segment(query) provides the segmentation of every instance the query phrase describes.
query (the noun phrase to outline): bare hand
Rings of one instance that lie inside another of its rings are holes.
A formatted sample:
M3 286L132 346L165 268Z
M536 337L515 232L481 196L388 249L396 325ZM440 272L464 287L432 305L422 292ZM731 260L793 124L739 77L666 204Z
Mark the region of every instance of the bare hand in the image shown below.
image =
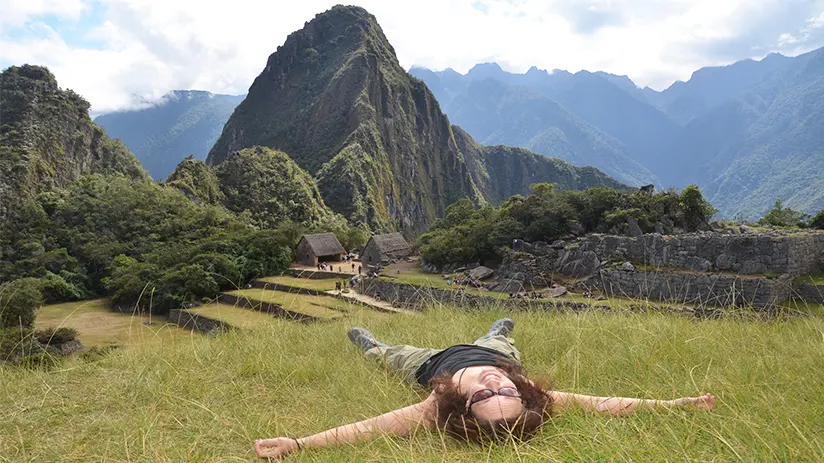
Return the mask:
M716 399L711 393L704 393L698 397L685 397L675 400L676 404L683 407L688 408L694 407L699 410L711 410L715 407Z
M278 458L299 449L296 441L292 438L278 437L279 438L263 439L254 440L254 448L258 457L263 458Z

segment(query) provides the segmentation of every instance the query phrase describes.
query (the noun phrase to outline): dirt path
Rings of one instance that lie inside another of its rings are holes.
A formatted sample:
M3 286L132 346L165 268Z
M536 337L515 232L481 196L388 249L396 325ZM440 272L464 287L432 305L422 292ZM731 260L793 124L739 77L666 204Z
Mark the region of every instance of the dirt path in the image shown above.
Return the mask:
M394 307L388 303L363 294L356 293L354 290L350 289L348 293L339 292L335 290L327 291L325 292L334 296L358 301L371 307L376 310L386 312L393 313L414 314L418 314L418 312Z

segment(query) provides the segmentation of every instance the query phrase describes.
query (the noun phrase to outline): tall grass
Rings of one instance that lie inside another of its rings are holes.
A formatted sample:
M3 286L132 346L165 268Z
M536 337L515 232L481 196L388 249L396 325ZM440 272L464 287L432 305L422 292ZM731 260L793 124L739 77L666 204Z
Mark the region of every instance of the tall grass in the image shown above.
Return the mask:
M435 461L754 461L759 460L824 461L824 319L810 317L766 323L731 319L703 321L659 314L599 313L572 314L471 312L435 307L419 318L359 311L346 320L307 325L281 321L259 329L209 337L198 335L170 345L146 344L118 350L96 360L71 359L55 372L0 368L0 461L162 461L253 461L252 440L263 437L301 436L398 408L421 399L426 393L401 383L397 377L366 361L345 336L352 325L368 326L382 342L437 346L468 342L483 334L496 318L511 314L517 323L514 335L531 375L549 375L556 389L594 394L669 398L712 392L719 398L716 411L709 413L671 411L616 418L576 413L558 415L529 443L480 448L423 430L408 438L384 438L354 446L312 450L288 458L294 461L430 462Z

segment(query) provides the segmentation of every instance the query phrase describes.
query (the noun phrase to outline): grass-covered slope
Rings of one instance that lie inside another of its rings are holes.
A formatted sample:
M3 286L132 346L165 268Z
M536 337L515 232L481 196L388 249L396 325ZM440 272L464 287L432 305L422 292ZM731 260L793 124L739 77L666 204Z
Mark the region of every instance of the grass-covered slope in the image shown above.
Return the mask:
M111 174L123 174L135 178L148 177L134 156L121 142L110 140L103 129L93 123L88 115L89 103L73 91L61 89L49 70L40 66L23 65L6 68L0 75L0 172L0 227L13 209L43 191L67 186L83 175L92 173Z
M394 51L374 17L361 8L338 6L317 16L302 29L290 35L283 46L270 56L266 67L253 84L246 99L237 108L206 160L214 166L223 162L235 151L257 145L284 151L301 167L316 177L321 194L329 207L353 221L367 223L374 229L400 229L411 234L422 232L451 204L464 197L480 203L486 200L470 173L475 162L458 148L449 122L432 94L423 82L409 75L400 65Z
M362 310L345 321L306 325L277 320L257 330L212 337L201 336L169 345L152 344L119 350L94 361L72 360L64 367L50 372L0 368L0 441L0 456L11 461L80 462L103 460L168 462L253 461L252 440L265 437L302 436L392 410L423 399L428 392L414 390L367 360L345 337L349 326L367 326L382 342L436 347L469 342L482 335L496 318L508 314L516 320L514 338L530 374L551 376L556 389L594 394L670 398L710 391L719 398L714 413L675 411L615 418L577 413L558 415L531 442L479 448L424 429L404 438L377 438L374 442L312 451L288 459L296 461L428 462L617 461L821 461L824 457L821 369L821 318L803 318L785 322L747 322L728 319L703 321L655 314L621 314L471 313L439 308L419 317L391 316Z
M204 159L222 131L223 126L243 96L215 94L203 91L185 90L177 90L164 95L159 102L147 108L109 113L96 117L94 122L103 127L110 137L120 139L138 158L143 166L154 179L161 180L167 177L184 157L191 155L198 159Z

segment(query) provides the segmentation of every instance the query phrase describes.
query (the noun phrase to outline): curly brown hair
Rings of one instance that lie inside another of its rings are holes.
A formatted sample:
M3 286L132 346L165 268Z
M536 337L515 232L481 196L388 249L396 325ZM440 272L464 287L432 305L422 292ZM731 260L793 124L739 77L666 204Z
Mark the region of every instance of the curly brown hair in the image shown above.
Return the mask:
M530 438L552 414L552 401L546 381L539 379L534 382L526 378L525 370L518 364L507 363L498 366L515 385L520 393L523 406L522 412L513 420L498 420L490 421L477 419L466 406L467 396L459 392L458 387L452 380L452 374L448 373L432 380L436 397L436 420L438 428L459 439L481 444L492 441L502 441L511 437L517 440L525 440Z

